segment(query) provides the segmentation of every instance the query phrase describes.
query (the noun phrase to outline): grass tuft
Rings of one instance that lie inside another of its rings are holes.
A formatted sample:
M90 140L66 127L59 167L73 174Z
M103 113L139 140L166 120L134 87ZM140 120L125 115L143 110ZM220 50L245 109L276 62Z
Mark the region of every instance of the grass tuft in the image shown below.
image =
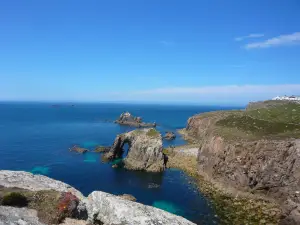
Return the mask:
M158 137L159 136L159 132L155 129L151 128L153 129L149 129L149 131L147 133L148 136L153 137Z

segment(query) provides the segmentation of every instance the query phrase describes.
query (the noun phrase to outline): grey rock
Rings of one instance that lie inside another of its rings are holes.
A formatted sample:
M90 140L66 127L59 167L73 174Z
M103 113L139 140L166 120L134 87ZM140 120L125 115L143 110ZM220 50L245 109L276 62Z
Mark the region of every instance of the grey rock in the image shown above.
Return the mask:
M31 173L22 171L18 171L0 170L0 186L7 187L15 187L29 190L33 191L48 190L55 190L59 192L70 192L80 199L83 199L84 197L81 192L80 192L71 186L67 184L47 177L42 175L34 175Z
M31 209L23 208L17 208L5 206L0 206L0 225L44 225L43 223L39 222L39 220L37 216L37 211Z
M130 201L125 200L119 197L103 192L96 191L91 193L88 197L89 201L87 206L89 214L89 221L93 223L97 222L101 222L105 224L124 225L164 225L169 224L176 225L190 225L195 224L179 216L174 215L159 209L153 207Z
M146 225L150 224L157 225L164 224L181 225L189 225L193 223L181 217L177 216L156 208L131 201L126 200L121 197L98 191L92 193L86 198L77 190L65 183L40 175L34 175L30 173L21 171L16 171L0 170L0 186L9 187L15 187L34 191L47 190L53 190L61 192L70 192L77 196L80 201L77 207L77 211L81 218L85 218L87 212L90 223L100 221L107 225L138 225ZM21 225L25 224L32 225L38 225L43 224L38 222L36 211L25 208L20 208L4 207L0 206L0 225ZM64 224L77 224L76 220L68 220L70 221ZM78 224L86 224L81 219Z
M111 149L109 152L104 154L103 157L110 160L121 156L123 152L123 147L127 142L129 146L128 154L124 160L125 168L133 170L143 170L151 172L159 172L164 170L163 162L162 143L162 138L160 134L155 129L151 128L152 129L146 129L136 130L122 134L117 136Z

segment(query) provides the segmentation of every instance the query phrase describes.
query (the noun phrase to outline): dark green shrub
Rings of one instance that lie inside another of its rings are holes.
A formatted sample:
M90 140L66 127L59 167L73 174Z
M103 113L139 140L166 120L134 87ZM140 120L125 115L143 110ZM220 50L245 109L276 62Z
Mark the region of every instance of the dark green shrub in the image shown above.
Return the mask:
M2 205L10 206L21 207L27 206L28 202L27 198L22 194L18 192L10 192L3 196L2 203Z

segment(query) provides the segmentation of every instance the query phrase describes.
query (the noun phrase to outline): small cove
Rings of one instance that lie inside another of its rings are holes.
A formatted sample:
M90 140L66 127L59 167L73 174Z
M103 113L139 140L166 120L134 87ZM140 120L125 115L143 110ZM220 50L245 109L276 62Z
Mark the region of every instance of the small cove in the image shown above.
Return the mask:
M221 109L221 107L182 106L136 105L112 104L79 104L74 107L65 106L52 108L51 104L41 103L0 103L0 125L4 131L0 138L0 169L17 170L23 170L37 174L41 174L68 183L87 195L93 191L99 190L114 194L131 194L136 197L138 202L154 206L184 217L198 224L216 224L215 214L208 200L197 191L196 187L192 184L193 180L182 171L175 169L169 169L161 173L148 173L136 171L130 171L119 168L113 169L111 164L119 162L101 163L100 154L91 152L81 155L68 150L72 145L77 144L92 151L98 145L111 145L116 135L134 129L126 126L120 126L111 122L119 116L125 110L142 117L146 121L159 123L158 130L163 133L168 130L174 131L185 126L187 118L197 113ZM186 142L178 137L173 141L165 141L163 145L180 145Z

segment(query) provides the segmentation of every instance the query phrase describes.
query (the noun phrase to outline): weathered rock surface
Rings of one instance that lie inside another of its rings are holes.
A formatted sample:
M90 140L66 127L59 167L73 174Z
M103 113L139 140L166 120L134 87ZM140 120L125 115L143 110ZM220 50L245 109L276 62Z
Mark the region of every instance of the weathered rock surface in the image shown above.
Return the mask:
M94 223L100 221L105 224L140 225L164 225L169 224L176 225L174 224L183 225L190 225L195 224L181 217L173 215L169 213L153 207L130 201L125 200L119 197L103 192L95 191L88 196L88 200L89 200L87 205L89 213L89 220Z
M136 199L133 195L127 194L122 194L124 195L120 195L118 196L126 200L132 201L136 201Z
M167 131L164 137L164 139L169 140L174 140L176 137L175 133L173 132L168 131L168 133Z
M0 170L0 186L7 187L15 187L29 190L33 191L50 190L55 190L59 192L69 192L73 194L80 199L84 197L80 192L71 186L62 182L52 179L42 175L34 175L28 172L20 171L19 171Z
M102 157L112 160L121 156L123 152L123 147L127 142L129 147L128 154L124 160L125 168L133 170L143 170L151 172L159 172L164 170L164 165L162 149L162 138L159 132L152 128L150 129L146 129L136 130L122 134L117 136L112 147L110 151Z
M41 175L33 175L27 172L0 170L0 186L13 188L12 187L20 188L33 191L52 190L60 192L70 192L77 196L81 201L77 207L78 211L87 210L88 216L88 221L77 220L73 219L66 219L65 224L85 224L92 223L97 224L114 225L118 224L121 225L145 225L156 224L189 225L193 223L181 217L177 216L156 208L124 199L121 197L98 191L92 193L86 198L78 191L67 184ZM42 225L43 223L39 222L36 211L28 208L17 208L0 206L0 225L12 224L21 225Z
M156 127L156 123L146 123L142 122L142 118L140 117L136 117L132 115L128 112L124 112L126 113L122 113L118 119L114 122L123 125L125 125L137 127Z
M292 133L286 133L283 139L277 133L267 136L258 137L259 129L246 131L244 126L240 126L239 128L238 120L232 123L236 123L236 127L220 127L217 122L232 114L232 112L215 112L197 115L190 118L185 131L192 137L197 140L200 146L198 154L198 165L199 173L208 179L216 181L224 186L233 187L240 190L263 194L274 199L281 205L284 212L282 224L300 224L300 139L294 138ZM257 107L265 107L266 111L258 110L262 113L271 111L270 107L274 107L275 102L271 102L271 106L260 103L250 105L247 110L257 110ZM270 121L271 129L273 125ZM238 129L242 127L243 130Z
M18 208L6 206L0 206L0 225L46 225L43 223L39 222L39 220L37 216L37 211L31 209L23 208Z

